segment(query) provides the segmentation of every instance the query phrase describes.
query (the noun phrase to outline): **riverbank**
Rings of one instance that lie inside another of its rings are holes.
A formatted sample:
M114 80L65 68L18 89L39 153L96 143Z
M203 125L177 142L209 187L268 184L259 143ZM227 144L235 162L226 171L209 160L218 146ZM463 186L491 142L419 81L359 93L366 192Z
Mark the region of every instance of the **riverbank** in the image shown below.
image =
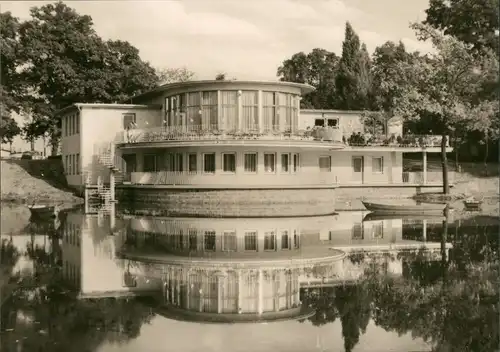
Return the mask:
M35 203L48 204L60 204L66 207L71 207L83 203L83 198L78 197L67 187L59 183L56 188L54 185L54 175L48 172L44 174L43 172L34 175L26 171L26 167L20 163L2 160L1 163L1 199L2 203L20 204L31 204Z

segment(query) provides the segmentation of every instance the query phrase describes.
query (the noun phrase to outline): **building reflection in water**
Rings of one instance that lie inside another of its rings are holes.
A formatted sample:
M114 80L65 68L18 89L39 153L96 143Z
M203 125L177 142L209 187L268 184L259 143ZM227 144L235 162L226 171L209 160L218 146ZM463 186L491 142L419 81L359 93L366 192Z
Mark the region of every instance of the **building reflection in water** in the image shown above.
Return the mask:
M429 254L439 256L440 243L428 242L429 237L426 230L432 221L427 219L417 220L369 217L367 212L345 212L332 216L293 218L239 219L213 218L176 218L137 216L115 216L113 208L110 213L87 215L77 212L69 213L63 226L63 276L79 291L81 298L138 295L153 296L158 304L157 313L173 319L210 322L271 321L304 318L314 313L301 304L300 289L323 286L331 286L357 280L373 263L386 274L402 275L405 258L401 253L420 250L424 245ZM436 219L435 223L440 224L442 219Z

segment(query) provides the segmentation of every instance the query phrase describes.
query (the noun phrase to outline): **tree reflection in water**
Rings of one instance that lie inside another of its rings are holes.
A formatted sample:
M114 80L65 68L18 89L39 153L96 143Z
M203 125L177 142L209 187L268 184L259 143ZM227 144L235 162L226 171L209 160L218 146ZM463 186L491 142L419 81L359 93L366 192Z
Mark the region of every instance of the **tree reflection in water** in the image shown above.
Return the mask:
M93 351L104 343L124 343L139 336L142 325L151 321L153 314L148 305L134 298L114 298L78 299L76 293L69 291L61 276L61 263L56 252L60 250L56 232L46 234L53 245L44 247L33 245L33 241L27 246L25 255L34 261L34 275L24 277L10 297L8 302L2 306L2 331L9 333L3 334L0 346L0 350L15 350L22 344L22 351ZM6 241L2 243L2 264L14 265L19 256L14 247ZM25 318L19 320L19 315Z
M445 235L454 245L448 258L442 250L442 261L429 261L422 251L411 252L405 255L405 268L403 276L397 277L385 275L377 268L372 266L367 269L362 280L354 285L307 290L303 296L303 301L316 308L316 314L308 319L317 326L332 322L339 318L341 320L345 351L351 351L365 331L369 318L373 319L374 323L388 331L394 331L400 334L411 333L414 338L422 338L430 344L435 352L497 351L500 342L499 333L499 291L498 226L482 226L480 221L454 229L449 229ZM361 260L362 255L352 257L352 261Z

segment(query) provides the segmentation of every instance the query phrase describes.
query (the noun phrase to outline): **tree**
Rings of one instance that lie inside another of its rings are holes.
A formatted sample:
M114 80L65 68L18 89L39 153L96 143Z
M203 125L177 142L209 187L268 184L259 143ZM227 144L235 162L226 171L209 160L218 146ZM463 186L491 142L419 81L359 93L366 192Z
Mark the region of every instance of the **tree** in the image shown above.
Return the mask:
M284 60L282 64L277 71L277 75L281 81L286 81L300 83L307 83L316 89L304 97L301 101L302 108L328 109L332 109L336 108L338 103L335 93L335 77L339 59L335 53L320 48L316 48L307 54L300 52L295 54L289 59Z
M159 84L167 84L171 83L191 81L195 77L195 73L191 71L184 67L180 68L157 68L156 73L159 79Z
M499 0L430 0L429 7L426 11L427 18L423 23L431 26L436 29L443 31L445 35L450 35L468 44L472 44L475 49L481 49L486 47L498 54L498 40L499 20L498 16Z
M345 37L342 48L342 55L340 59L335 83L340 106L339 108L347 110L361 110L370 108L371 84L371 79L369 71L370 60L365 45L361 46L359 38L348 21L346 24Z
M215 80L219 81L223 81L226 80L226 73L218 73L215 78Z
M8 116L2 114L1 121L0 130L0 134L2 139L2 143L7 143L12 144L13 140L13 138L21 133L21 130L17 123L12 117Z
M488 73L484 69L494 67L491 62L497 59L491 52L485 51L483 55L474 55L469 46L453 37L447 36L427 25L413 24L412 28L416 30L421 40L430 40L436 50L436 54L431 54L413 62L401 62L399 69L403 71L405 77L411 84L405 85L396 100L395 109L400 115L408 119L417 119L422 115L433 115L438 123L436 127L442 136L441 149L441 155L443 171L443 193L448 194L449 189L446 148L448 135L453 132L456 127L465 123L469 126L473 125L470 121L488 120L493 117L486 114L479 116L473 114L476 103L470 99L478 94Z
M153 68L147 63L140 59L138 50L128 43L121 41L103 41L94 30L91 17L79 14L73 9L61 2L31 8L31 19L21 23L19 30L19 39L21 46L18 68L23 69L20 73L21 78L29 87L29 96L25 98L27 102L26 112L32 117L32 122L40 128L29 127L28 130L39 134L34 137L50 132L53 151L57 149L59 138L60 118L54 118L54 112L73 103L79 102L83 103L90 102L108 103L117 102L151 89L158 85L158 78Z

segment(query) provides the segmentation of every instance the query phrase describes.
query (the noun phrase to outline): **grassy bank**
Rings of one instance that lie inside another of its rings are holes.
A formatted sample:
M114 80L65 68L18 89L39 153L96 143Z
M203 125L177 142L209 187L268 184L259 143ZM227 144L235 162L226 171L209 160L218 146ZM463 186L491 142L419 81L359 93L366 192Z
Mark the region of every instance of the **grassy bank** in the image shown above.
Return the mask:
M2 160L1 163L1 201L4 202L24 204L40 203L45 204L79 204L83 202L83 199L74 195L70 189L59 183L54 182L54 178L53 173L30 174L27 170L30 170L27 166L20 163Z

